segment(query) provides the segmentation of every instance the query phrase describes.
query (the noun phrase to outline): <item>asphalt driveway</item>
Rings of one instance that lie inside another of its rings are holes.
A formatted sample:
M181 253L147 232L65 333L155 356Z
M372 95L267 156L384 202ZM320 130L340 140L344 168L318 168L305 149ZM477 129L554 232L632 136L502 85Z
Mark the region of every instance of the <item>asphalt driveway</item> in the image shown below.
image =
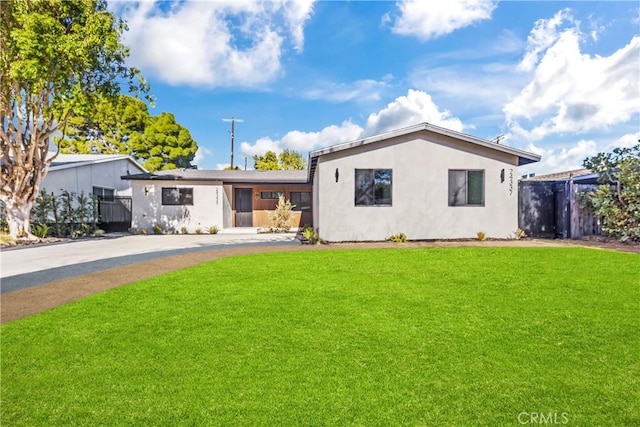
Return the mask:
M202 251L235 247L245 247L281 245L300 245L295 233L277 234L259 234L250 229L245 232L240 231L210 235L132 235L110 236L101 238L33 246L27 246L3 249L0 253L0 293L5 293L40 285L58 280L154 259Z

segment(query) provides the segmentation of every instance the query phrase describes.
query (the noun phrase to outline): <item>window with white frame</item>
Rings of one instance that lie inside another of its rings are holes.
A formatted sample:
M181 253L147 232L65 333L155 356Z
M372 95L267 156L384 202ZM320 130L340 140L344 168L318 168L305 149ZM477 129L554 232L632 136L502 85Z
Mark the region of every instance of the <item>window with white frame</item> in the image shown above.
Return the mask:
M99 200L106 201L113 201L113 199L115 195L115 190L111 188L100 187L98 186L93 186L92 188L92 192L94 196L96 196Z
M355 169L355 206L392 206L392 169Z
M484 206L484 170L449 170L448 189L448 196L449 206Z

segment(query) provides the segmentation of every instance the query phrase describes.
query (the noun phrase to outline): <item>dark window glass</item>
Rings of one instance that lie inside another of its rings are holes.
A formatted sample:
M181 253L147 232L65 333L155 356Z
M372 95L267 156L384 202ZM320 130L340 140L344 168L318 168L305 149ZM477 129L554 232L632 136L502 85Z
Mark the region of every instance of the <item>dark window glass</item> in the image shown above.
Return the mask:
M111 189L102 187L98 187L94 186L92 189L93 194L100 199L113 199L115 193L114 189Z
M278 200L281 195L283 195L283 192L275 191L264 191L262 192L261 193L261 199L266 199L270 200L273 199Z
M162 188L162 205L193 205L193 188Z
M355 169L355 206L365 206L384 205L388 206L392 204L392 169Z
M484 170L449 170L449 185L448 196L449 206L480 206L484 205Z
M306 211L311 209L311 192L290 192L290 201L294 206L292 210L295 211Z

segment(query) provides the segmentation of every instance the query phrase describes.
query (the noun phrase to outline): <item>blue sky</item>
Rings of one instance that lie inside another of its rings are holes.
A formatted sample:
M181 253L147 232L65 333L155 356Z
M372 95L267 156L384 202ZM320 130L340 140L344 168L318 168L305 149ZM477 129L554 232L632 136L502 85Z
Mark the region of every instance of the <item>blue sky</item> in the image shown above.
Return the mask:
M168 111L190 130L199 147L196 164L201 168L216 169L230 163L229 124L221 120L234 116L245 121L236 125L235 164L243 166L245 156L251 169L253 156L270 150L294 149L306 155L310 150L426 121L488 139L504 134L504 144L541 154L544 161L521 169L521 173L542 173L578 168L587 156L619 146L632 146L640 137L640 9L637 2L591 1L506 1L498 3L486 0L410 1L268 1L232 0L225 1L139 2L114 2L109 7L130 25L123 41L131 48L130 64L139 67L150 83L156 102L152 114Z

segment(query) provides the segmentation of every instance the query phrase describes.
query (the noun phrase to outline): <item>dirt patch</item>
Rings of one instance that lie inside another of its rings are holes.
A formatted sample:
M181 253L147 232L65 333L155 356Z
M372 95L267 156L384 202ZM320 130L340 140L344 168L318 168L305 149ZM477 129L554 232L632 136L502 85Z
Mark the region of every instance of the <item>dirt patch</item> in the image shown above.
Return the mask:
M319 250L361 249L373 248L426 247L561 247L584 246L640 253L640 246L609 242L584 241L546 240L525 239L509 241L446 241L393 243L389 242L371 243L348 243L324 245L278 246L233 247L160 258L135 264L131 264L52 282L43 285L12 292L0 296L0 323L5 323L54 308L61 305L78 300L93 294L180 269L227 257L268 252Z

